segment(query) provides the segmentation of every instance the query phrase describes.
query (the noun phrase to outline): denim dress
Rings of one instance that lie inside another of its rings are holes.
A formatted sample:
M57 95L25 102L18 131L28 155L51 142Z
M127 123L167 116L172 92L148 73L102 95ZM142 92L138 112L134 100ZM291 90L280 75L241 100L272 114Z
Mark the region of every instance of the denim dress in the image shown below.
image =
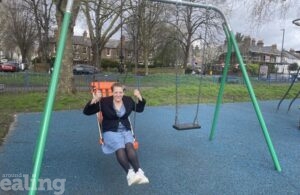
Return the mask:
M116 151L121 148L125 148L125 144L128 143L133 143L134 139L131 131L126 129L126 128L120 121L119 124L117 132L109 131L104 132L103 134L104 144L102 145L102 149L103 153L108 154L114 153ZM117 115L119 118L123 116L124 115L126 111L124 105L122 105L120 109L121 110L116 110Z

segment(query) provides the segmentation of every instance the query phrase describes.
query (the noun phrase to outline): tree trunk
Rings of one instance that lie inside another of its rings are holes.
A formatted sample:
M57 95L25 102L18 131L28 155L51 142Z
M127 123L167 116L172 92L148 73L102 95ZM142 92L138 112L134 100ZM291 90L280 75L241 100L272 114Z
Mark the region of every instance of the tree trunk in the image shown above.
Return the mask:
M67 38L62 61L61 68L59 84L58 91L60 93L75 94L77 91L75 85L73 73L73 46L72 48L73 42L72 44L73 38L73 30L76 18L78 13L79 7L79 1L75 0L73 4L72 20L71 21L68 28ZM62 25L63 17L63 13L57 8L56 16L58 27L58 32L60 33ZM63 10L65 9L67 1L63 0L60 6L60 9ZM57 45L59 41L59 40L57 36Z

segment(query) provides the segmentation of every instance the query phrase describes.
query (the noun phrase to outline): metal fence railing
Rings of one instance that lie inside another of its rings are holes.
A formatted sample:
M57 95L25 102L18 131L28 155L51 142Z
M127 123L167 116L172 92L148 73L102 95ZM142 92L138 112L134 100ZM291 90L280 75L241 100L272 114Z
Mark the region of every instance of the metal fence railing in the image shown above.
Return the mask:
M158 73L152 74L145 76L139 76L131 74L107 73L100 73L102 74L88 75L74 75L74 80L77 90L88 90L91 82L96 80L99 81L118 81L123 83L129 87L151 87L167 87L175 85L175 74L171 73ZM0 72L0 92L19 92L42 91L47 91L51 79L51 75L47 73L42 73L28 72L24 72L8 73L4 72ZM220 75L193 75L179 74L179 82L184 85L198 85L201 78L201 85L212 84L216 84L220 83L221 77ZM293 80L291 78L285 75L271 75L267 78L249 77L253 85L265 83L266 84L289 83ZM228 76L227 83L231 84L244 85L244 81L242 77L234 76Z

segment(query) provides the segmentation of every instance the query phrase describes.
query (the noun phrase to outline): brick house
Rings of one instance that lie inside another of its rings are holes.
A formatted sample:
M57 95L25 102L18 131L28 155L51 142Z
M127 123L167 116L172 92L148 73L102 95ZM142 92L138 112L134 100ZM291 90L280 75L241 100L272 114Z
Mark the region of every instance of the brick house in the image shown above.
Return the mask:
M251 39L250 36L246 36L242 42L238 43L240 50L241 55L243 58L244 63L247 64L254 63L262 65L276 65L280 60L281 52L277 49L277 45L276 44L269 46L264 46L264 44L262 40L257 41L257 44L255 39ZM227 52L227 42L225 41L224 45L220 46L222 51L219 57L219 62L223 63L225 60ZM229 63L234 64L238 64L238 61L236 55L234 51L232 51L231 62Z
M87 34L86 30L82 36L78 36L74 35L73 38L73 58L74 64L84 63L87 64L91 64L93 54L91 46L91 41ZM110 59L114 61L120 61L121 45L121 41L119 40L114 40L110 39L106 44L101 54L102 59ZM132 49L130 49L130 45L129 42L125 42L125 38L122 38L122 44L124 60L129 61L133 55ZM56 41L54 37L50 40L50 53L51 57L56 55Z
M289 51L283 50L282 53L277 48L276 44L269 46L265 46L262 40L257 41L249 36L246 36L242 41L238 43L241 55L245 64L255 64L264 65L269 67L273 67L277 69L277 73L289 74L288 66L293 63L297 63L300 67L300 54L296 52L292 49ZM219 62L221 65L224 64L227 52L227 43L225 40L224 44L220 48L221 54L219 57ZM236 55L234 51L232 51L231 61L230 64L233 65L238 66L238 61Z

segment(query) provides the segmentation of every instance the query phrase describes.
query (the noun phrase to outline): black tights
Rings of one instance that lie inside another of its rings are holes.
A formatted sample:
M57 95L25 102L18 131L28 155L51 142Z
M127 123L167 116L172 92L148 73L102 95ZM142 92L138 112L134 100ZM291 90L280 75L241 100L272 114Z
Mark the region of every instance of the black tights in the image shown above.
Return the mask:
M119 163L125 171L127 174L130 167L131 164L135 172L138 171L138 170L140 167L138 159L136 152L133 147L133 144L131 143L127 143L126 145L125 143L125 148L118 149L116 152L116 156Z

